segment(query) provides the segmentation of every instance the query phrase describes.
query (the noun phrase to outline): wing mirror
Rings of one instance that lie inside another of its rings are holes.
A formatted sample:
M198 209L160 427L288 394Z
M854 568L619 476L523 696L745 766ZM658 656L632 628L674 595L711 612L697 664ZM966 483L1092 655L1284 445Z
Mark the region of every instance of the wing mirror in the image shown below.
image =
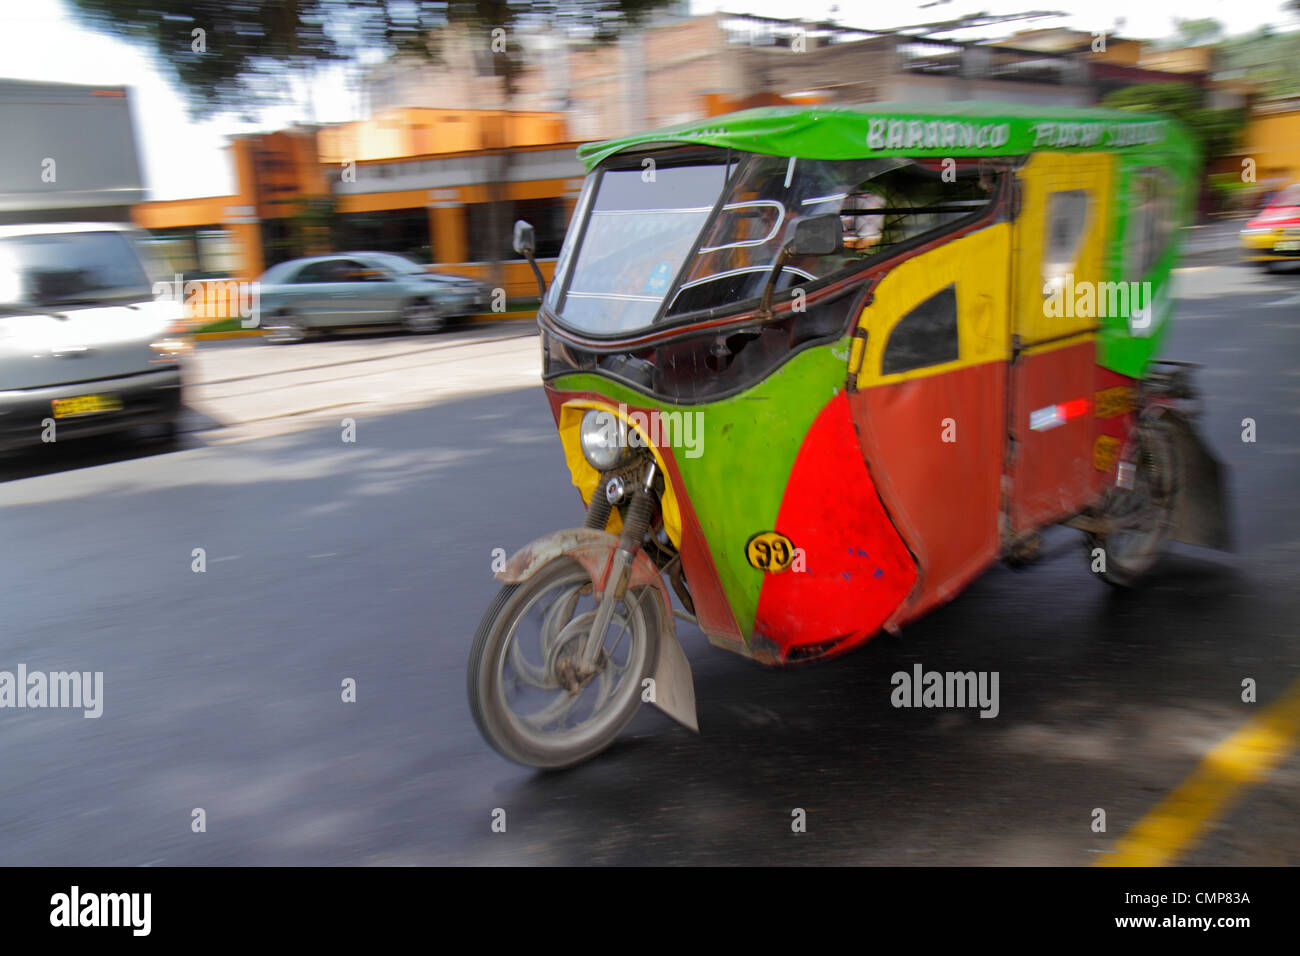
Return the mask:
M534 228L527 221L519 220L514 223L513 240L513 248L515 252L529 260L533 258L535 251L535 237Z
M769 273L762 295L758 314L759 318L771 318L771 301L775 286L784 267L792 257L831 255L841 250L843 238L840 216L836 212L822 215L800 219L795 226L794 235L777 256Z
M546 286L540 270L535 261L535 234L534 227L525 220L517 220L514 225L513 238L513 247L516 253L524 257L529 263L534 273L539 289L539 299L544 299L546 294Z
M839 215L834 213L801 219L796 225L794 235L787 247L790 256L821 256L834 254L842 249L842 239L843 231Z

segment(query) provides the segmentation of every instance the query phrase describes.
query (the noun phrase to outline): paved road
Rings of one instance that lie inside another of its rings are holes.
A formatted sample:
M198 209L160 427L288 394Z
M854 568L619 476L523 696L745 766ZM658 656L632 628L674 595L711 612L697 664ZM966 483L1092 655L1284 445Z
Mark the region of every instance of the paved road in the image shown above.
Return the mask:
M5 465L0 501L0 669L104 671L103 717L53 710L0 710L0 864L291 864L825 862L900 864L1094 863L1257 709L1239 702L1242 678L1258 680L1262 707L1298 676L1300 521L1294 498L1300 462L1300 276L1265 276L1207 259L1182 274L1182 313L1167 354L1207 363L1205 435L1231 467L1240 551L1230 556L1178 549L1144 591L1116 593L1088 573L1075 532L1052 533L1046 559L1023 572L997 567L945 609L834 664L771 672L711 648L689 627L682 633L696 676L703 734L697 737L648 710L603 758L562 774L535 774L502 761L478 738L466 706L463 669L475 623L494 592L489 558L580 517L536 378L536 342L507 327L419 339L375 336L280 349L236 343L205 346L192 421L179 449L97 443ZM1187 863L1300 863L1300 760L1294 755L1182 853ZM1000 671L1001 716L988 721L968 712L892 709L889 676L920 661L927 669ZM791 809L807 810L808 833L790 833ZM1244 417L1257 420L1258 442L1239 440ZM1107 810L1107 833L1091 832L1093 808ZM507 832L489 832L493 809L506 810ZM356 443L341 441L343 416L356 421ZM344 679L356 680L356 703L340 700ZM191 832L194 809L205 810L206 833ZM192 572L193 549L205 549L206 572Z

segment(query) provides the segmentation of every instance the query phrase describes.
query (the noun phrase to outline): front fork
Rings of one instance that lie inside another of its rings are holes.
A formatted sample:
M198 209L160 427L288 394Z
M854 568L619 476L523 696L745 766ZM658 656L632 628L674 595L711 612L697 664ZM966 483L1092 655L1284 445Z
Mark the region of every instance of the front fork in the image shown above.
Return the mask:
M634 561L641 549L653 515L655 500L653 488L657 469L656 463L651 459L646 465L643 476L635 485L625 514L617 546L612 555L603 583L602 596L590 631L583 644L577 665L579 679L586 679L596 672L599 655L615 611L625 597ZM592 497L585 526L603 531L612 507L605 486L597 486Z

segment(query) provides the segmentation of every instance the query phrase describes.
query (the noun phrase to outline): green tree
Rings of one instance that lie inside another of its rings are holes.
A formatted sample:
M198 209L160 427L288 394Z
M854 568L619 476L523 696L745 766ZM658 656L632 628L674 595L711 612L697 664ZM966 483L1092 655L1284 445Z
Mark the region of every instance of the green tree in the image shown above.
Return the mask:
M1223 25L1218 20L1211 18L1199 19L1175 19L1175 24L1180 40L1186 45L1198 45L1222 36L1224 31Z
M1207 161L1233 155L1246 120L1245 109L1212 109L1204 107L1205 95L1200 88L1188 83L1154 83L1134 85L1111 93L1103 99L1102 106L1113 108L1164 113L1178 120L1188 129L1200 148L1203 160Z
M356 0L69 0L73 14L88 28L141 44L171 69L195 117L228 111L245 113L286 99L286 77L310 78L311 71L323 65L402 54L438 57L437 44L430 42L435 30L449 24L465 24L488 46L495 30L504 30L505 46L492 57L492 67L511 91L519 61L515 30L550 25L602 42L637 24L671 0Z

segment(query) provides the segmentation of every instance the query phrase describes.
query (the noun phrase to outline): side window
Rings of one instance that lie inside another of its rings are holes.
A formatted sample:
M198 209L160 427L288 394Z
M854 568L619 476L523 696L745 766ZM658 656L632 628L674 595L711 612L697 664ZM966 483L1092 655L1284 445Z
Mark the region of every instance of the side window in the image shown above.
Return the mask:
M957 297L955 285L950 285L913 309L897 323L891 331L884 350L881 373L887 375L958 360L960 354L959 349L957 313Z
M334 269L334 276L332 281L350 283L354 282L383 281L386 277L383 272L369 265L353 260L334 260L332 264Z
M1051 194L1047 203L1042 270L1044 286L1053 289L1064 286L1067 274L1072 273L1076 264L1088 223L1090 208L1090 196L1087 189L1060 190Z
M1125 232L1124 253L1125 280L1137 281L1148 272L1168 244L1175 225L1176 213L1175 191L1173 183L1164 171L1154 167L1147 167L1133 173L1130 189L1131 211Z
M291 281L296 284L303 283L318 283L335 281L335 262L331 260L324 260L308 264L303 267Z

